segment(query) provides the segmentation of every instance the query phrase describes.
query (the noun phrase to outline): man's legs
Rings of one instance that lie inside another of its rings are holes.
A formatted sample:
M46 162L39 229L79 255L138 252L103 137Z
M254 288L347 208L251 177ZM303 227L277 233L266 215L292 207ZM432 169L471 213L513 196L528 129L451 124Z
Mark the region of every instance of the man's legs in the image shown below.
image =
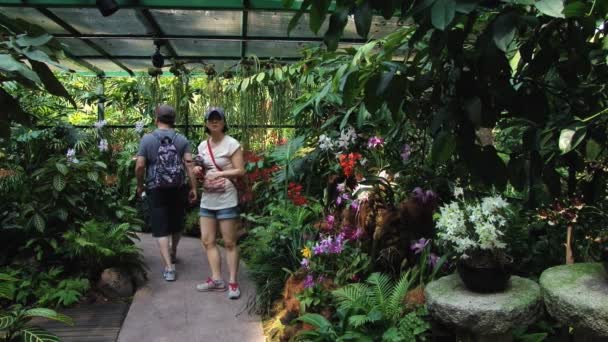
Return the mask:
M176 262L176 258L177 248L179 241L181 237L181 232L175 232L177 233L173 233L171 237L171 252L170 250L171 256L171 261L174 265Z
M165 280L170 281L175 280L175 272L171 263L170 246L170 234L169 230L170 212L168 205L166 193L160 189L153 189L149 191L150 211L150 222L152 229L152 234L156 239L160 252L162 261L164 265L163 276Z
M165 236L161 237L157 237L157 243L159 247L162 259L164 263L165 269L165 271L171 270L173 269L171 259L169 244L169 236Z

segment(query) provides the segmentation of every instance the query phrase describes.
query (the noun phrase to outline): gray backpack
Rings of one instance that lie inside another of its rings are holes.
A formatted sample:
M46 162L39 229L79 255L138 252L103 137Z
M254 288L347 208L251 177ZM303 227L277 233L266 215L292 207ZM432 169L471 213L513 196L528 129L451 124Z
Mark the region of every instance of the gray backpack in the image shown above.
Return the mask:
M159 140L160 144L157 153L153 183L153 188L175 188L184 185L185 173L181 157L174 143L177 134L176 132L172 138L166 136L161 138L156 132L151 133Z

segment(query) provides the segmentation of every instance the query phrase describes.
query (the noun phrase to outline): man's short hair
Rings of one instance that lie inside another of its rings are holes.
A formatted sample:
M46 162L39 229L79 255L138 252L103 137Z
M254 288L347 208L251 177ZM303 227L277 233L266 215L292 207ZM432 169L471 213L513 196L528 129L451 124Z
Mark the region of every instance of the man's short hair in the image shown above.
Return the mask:
M172 125L175 123L176 115L175 110L172 106L165 104L158 106L155 111L156 118L161 122L167 124Z

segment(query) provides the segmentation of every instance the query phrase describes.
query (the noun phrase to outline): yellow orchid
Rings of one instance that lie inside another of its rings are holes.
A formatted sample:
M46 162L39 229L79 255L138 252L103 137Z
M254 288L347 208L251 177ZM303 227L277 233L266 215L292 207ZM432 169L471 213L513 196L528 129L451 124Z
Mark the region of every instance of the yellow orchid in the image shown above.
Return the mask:
M302 249L301 252L303 256L303 257L308 258L310 258L312 255L312 251L307 247L306 247Z

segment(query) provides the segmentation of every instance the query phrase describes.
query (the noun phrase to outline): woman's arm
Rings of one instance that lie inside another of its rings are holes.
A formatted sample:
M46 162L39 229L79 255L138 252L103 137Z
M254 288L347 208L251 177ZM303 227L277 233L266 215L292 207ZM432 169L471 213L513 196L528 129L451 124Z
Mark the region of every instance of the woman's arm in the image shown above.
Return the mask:
M218 176L228 178L237 178L241 177L245 174L244 161L244 154L240 146L232 155L230 158L232 163L233 169L218 172Z

